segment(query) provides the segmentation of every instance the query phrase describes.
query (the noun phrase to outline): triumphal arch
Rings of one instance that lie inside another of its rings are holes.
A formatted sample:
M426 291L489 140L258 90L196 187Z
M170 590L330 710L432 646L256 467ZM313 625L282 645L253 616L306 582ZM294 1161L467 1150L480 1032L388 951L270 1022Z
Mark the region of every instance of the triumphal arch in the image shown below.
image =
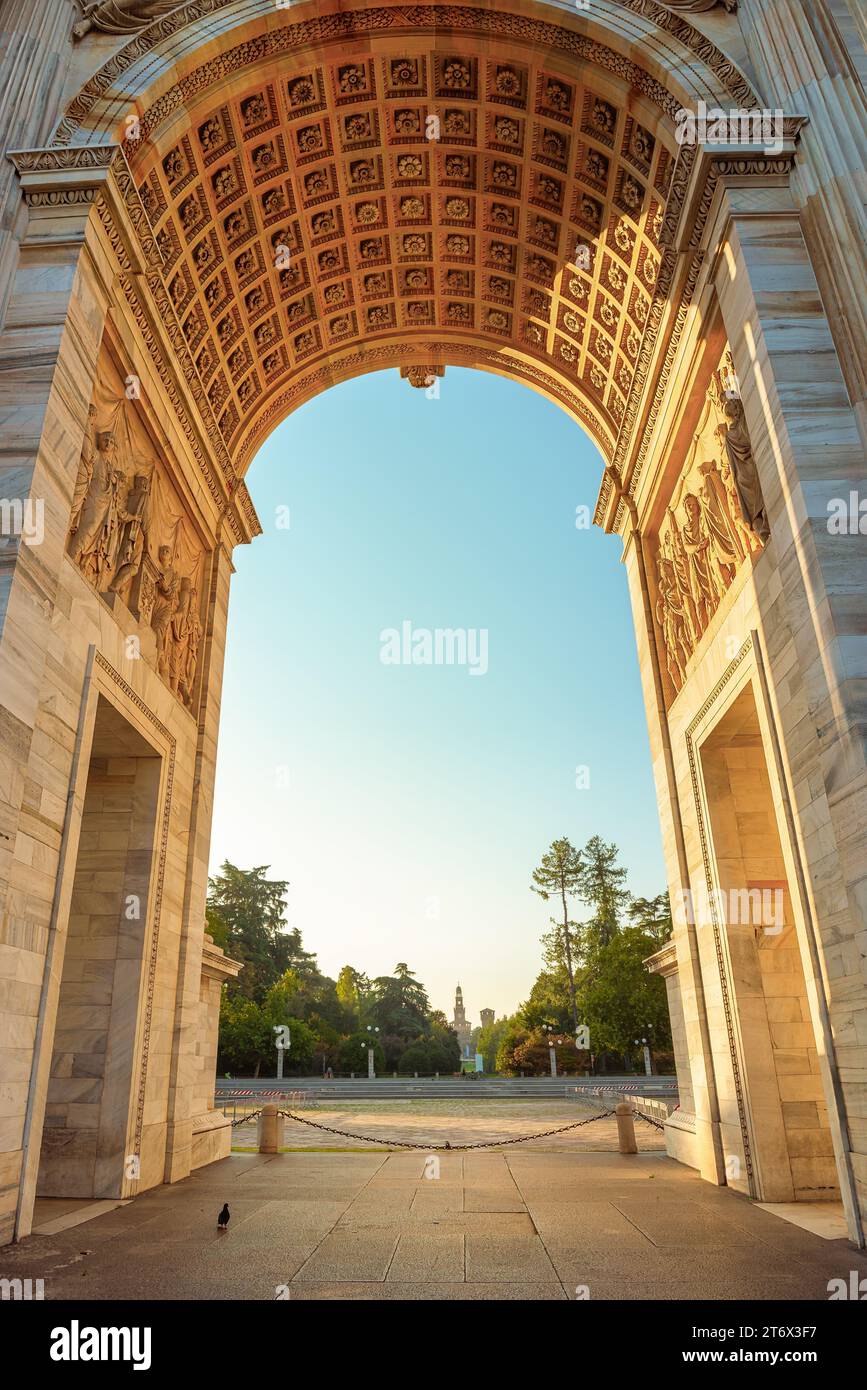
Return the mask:
M865 397L864 30L859 0L469 0L465 5L383 0L3 0L0 75L0 356L3 556L0 641L0 1232L6 1241L29 1232L35 1194L101 1198L133 1195L228 1152L228 1129L211 1105L220 985L236 968L203 932L206 870L232 553L261 531L243 476L262 441L300 402L356 374L390 367L427 392L455 364L512 376L557 402L596 443L604 468L595 521L620 537L633 609L676 931L648 966L668 979L682 1103L667 1125L669 1150L709 1179L772 1202L841 1197L856 1242L867 1210L867 890Z

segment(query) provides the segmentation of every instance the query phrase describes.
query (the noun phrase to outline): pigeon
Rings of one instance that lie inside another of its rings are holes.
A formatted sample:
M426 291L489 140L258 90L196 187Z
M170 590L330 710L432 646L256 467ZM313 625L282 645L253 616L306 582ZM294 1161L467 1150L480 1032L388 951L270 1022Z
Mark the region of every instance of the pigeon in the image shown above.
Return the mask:
M219 1231L226 1231L230 1217L229 1208L227 1203L224 1203L223 1207L218 1216L217 1226Z

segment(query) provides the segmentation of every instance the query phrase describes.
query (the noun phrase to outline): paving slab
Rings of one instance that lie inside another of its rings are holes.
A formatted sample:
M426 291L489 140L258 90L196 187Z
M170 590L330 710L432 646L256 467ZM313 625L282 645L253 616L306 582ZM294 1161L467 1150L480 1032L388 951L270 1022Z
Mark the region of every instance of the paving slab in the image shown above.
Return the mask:
M299 1282L349 1282L385 1279L400 1237L393 1233L361 1229L334 1231L325 1238L295 1277Z
M425 1226L416 1231L402 1234L387 1274L388 1282L416 1285L435 1283L462 1283L465 1277L465 1238L462 1234L440 1231L434 1227Z
M424 1154L293 1153L266 1157L238 1154L77 1226L34 1237L0 1251L0 1277L44 1278L46 1299L275 1300L289 1299L576 1300L586 1290L592 1299L827 1299L830 1278L867 1277L867 1259L847 1242L793 1225L729 1189L713 1187L659 1153L535 1152L445 1154L438 1179L425 1178ZM226 1235L216 1232L216 1213L227 1200L233 1217Z
M557 1274L539 1235L525 1236L506 1236L472 1233L466 1236L466 1278L468 1283L483 1283L557 1280Z

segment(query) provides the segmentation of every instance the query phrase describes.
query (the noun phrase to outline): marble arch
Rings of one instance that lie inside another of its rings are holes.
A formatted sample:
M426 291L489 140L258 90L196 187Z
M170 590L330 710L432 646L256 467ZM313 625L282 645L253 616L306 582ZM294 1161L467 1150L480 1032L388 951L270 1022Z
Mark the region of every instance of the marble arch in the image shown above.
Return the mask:
M0 109L0 423L7 496L39 501L46 525L38 547L12 534L5 549L0 646L2 1068L0 1230L6 1239L28 1234L35 1195L129 1196L226 1153L228 1131L211 1103L219 985L237 969L203 933L208 839L232 550L261 529L242 478L262 439L300 403L334 383L389 364L422 386L456 363L513 376L558 402L595 441L605 465L595 520L620 538L634 612L671 894L682 907L672 944L647 964L668 979L682 1107L666 1128L670 1151L709 1178L771 1201L842 1197L853 1241L862 1242L867 1183L864 819L867 786L859 697L867 658L858 613L867 581L864 539L830 535L827 503L863 478L863 210L855 195L864 122L863 56L850 1L595 0L590 8L529 0L464 5L254 0L59 0L48 15L11 0ZM724 113L715 135L681 145L676 118L703 103ZM746 109L778 117L773 146L745 139L736 115ZM771 892L782 895L772 930L741 907Z

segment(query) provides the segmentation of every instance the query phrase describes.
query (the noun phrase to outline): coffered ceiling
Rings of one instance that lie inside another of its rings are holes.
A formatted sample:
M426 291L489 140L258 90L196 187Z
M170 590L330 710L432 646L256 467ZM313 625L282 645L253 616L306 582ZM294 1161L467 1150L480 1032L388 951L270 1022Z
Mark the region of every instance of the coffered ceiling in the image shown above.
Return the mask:
M409 44L332 45L313 62L302 53L214 83L193 84L184 111L161 124L145 115L151 130L129 149L134 174L163 256L166 283L226 446L242 468L277 419L332 381L376 367L460 363L509 372L565 404L609 454L622 419L660 264L659 236L677 146L660 110L625 79L584 61L569 65L531 46L455 34L433 46Z

